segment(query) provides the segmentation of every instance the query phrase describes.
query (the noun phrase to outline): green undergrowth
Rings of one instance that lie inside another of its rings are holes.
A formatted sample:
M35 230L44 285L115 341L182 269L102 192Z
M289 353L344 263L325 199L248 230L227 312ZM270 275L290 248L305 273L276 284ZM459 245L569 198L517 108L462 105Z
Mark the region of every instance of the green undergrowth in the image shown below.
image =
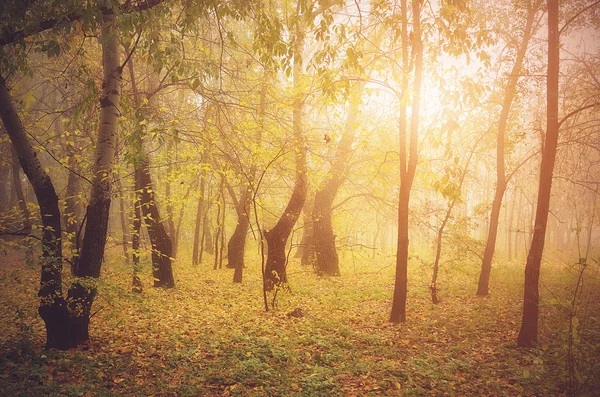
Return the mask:
M180 260L175 267L177 288L172 290L152 289L150 277L144 277L144 294L130 293L129 266L115 259L107 261L93 310L90 347L66 352L43 350L44 326L37 313L38 268L21 262L16 255L7 255L0 266L0 392L5 396L295 396L454 396L552 396L565 394L567 377L566 358L569 302L574 280L574 269L566 265L543 264L539 349L518 349L515 344L521 316L522 262L494 266L490 297L475 297L477 270L460 264L446 264L440 278L442 302L433 306L429 298L427 269L420 262L411 263L407 322L399 325L388 322L393 286L393 265L342 264L342 277L319 278L293 262L288 270L291 290L279 292L276 309L265 313L261 295L260 271L255 262L246 267L243 285L232 284L232 270L212 270L210 264L194 267ZM573 345L578 376L578 395L592 395L600 389L600 334L596 314L600 312L597 274L590 270L578 316L578 336ZM302 308L305 316L297 319L286 315L296 308Z

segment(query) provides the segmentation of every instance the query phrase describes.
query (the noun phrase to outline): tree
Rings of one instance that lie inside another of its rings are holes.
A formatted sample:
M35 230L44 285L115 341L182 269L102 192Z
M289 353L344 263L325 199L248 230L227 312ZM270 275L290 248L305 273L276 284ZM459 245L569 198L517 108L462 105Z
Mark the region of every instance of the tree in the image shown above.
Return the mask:
M527 16L524 31L521 37L521 41L517 50L515 61L504 89L504 95L498 124L496 149L496 162L497 182L489 222L489 228L486 246L484 253L477 291L477 295L484 296L489 294L489 283L492 261L496 245L500 212L504 195L507 185L507 176L505 170L505 144L507 125L510 114L511 106L517 93L517 86L530 40L536 29L536 16L543 1L537 0L533 2L528 2Z
M266 290L270 291L277 285L287 283L286 267L287 263L285 252L287 241L295 224L298 219L306 200L308 184L307 171L307 148L302 129L304 94L302 87L302 82L304 73L302 59L304 48L305 33L302 21L311 10L305 9L302 2L298 0L294 26L293 61L293 89L294 93L293 110L293 150L296 166L293 192L285 209L278 221L271 229L264 232L264 236L267 243L267 256L264 281Z
M410 143L407 151L407 114L408 90L408 80L410 72L408 49L409 43L407 9L407 0L401 0L401 13L402 77L401 90L403 97L400 104L399 118L400 158L400 177L398 209L398 234L395 283L390 322L406 322L407 276L408 263L409 227L408 223L410 195L418 159L418 153L417 144L419 128L419 113L422 71L423 67L423 51L421 33L421 5L419 0L412 0L412 20L413 24L412 41L412 46L414 57L414 70L412 90L412 110L410 126Z

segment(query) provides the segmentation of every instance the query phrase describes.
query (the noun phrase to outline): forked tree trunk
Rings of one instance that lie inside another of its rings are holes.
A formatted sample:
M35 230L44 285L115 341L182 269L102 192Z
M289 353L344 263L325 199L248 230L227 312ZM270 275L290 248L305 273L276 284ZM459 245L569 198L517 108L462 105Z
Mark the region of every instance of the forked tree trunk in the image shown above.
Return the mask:
M304 33L302 29L299 15L299 19L296 23L295 30L295 41L293 71L294 100L292 117L295 161L296 165L294 188L289 201L283 213L274 227L263 234L267 244L267 255L264 276L264 290L271 291L276 285L288 283L286 270L287 260L285 249L290 234L299 217L305 202L308 188L307 171L307 149L302 130L302 123L304 99L304 93L300 86L303 74L302 57L304 46Z
M478 296L486 296L489 292L489 281L493 257L495 250L499 221L499 217L503 199L507 184L505 168L505 142L506 128L512 104L516 94L517 85L530 39L535 29L534 28L535 17L541 4L541 0L535 0L537 1L529 7L525 28L513 67L507 84L504 93L504 99L499 120L497 139L497 182L489 223L489 228L486 245L483 257L477 292Z
M252 197L251 187L247 184L243 184L239 201L235 204L237 215L237 224L235 229L229 240L227 248L228 250L228 262L227 267L234 269L233 283L241 283L243 278L243 269L245 265L244 259L245 253L245 246L248 232L250 225L250 205ZM230 189L230 195L235 199L235 193Z
M525 268L524 297L523 313L521 326L517 341L518 347L532 347L537 344L538 332L539 297L539 280L540 266L543 252L549 209L552 180L556 154L559 129L558 114L559 59L560 53L560 45L558 24L559 16L559 9L558 0L548 0L548 56L547 79L547 131L542 155L534 233Z

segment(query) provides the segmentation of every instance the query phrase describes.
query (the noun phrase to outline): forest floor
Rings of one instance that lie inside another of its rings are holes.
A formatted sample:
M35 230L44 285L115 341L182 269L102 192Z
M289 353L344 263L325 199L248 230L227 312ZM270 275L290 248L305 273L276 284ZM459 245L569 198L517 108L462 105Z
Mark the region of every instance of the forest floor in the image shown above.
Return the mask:
M0 258L0 395L17 396L297 396L555 396L567 394L569 307L575 283L577 266L544 262L541 285L540 349L518 349L516 345L522 306L523 263L499 264L493 268L490 297L474 297L478 269L453 263L442 269L440 305L431 305L428 287L430 270L419 262L411 263L407 323L395 325L388 322L393 286L393 267L389 258L378 266L342 263L342 277L320 279L293 262L288 270L292 290L278 293L278 309L265 312L262 302L259 264L252 263L246 268L244 284L233 285L231 269L213 271L209 265L196 267L178 262L175 267L177 289L153 289L147 276L143 295L131 293L129 269L123 261L109 260L105 264L90 328L92 341L87 349L67 351L44 351L44 324L37 315L38 267L23 262L15 253ZM572 346L577 395L600 395L600 295L598 265L587 270ZM286 314L300 307L306 316L296 319Z

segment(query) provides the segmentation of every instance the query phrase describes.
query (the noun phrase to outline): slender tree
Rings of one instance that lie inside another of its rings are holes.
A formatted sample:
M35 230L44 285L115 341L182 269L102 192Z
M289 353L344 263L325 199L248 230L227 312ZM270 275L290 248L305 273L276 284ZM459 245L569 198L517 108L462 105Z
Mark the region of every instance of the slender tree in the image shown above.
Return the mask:
M412 0L413 27L412 38L412 44L413 54L415 58L412 91L412 110L410 126L410 138L409 147L407 152L407 101L403 98L400 104L399 120L400 154L400 177L398 215L398 234L395 283L390 322L406 322L407 276L409 236L408 224L410 195L418 159L418 151L417 144L419 128L419 115L421 83L423 64L423 52L421 32L421 4L419 0ZM401 85L403 96L408 96L408 78L410 71L408 50L409 42L408 30L407 1L401 0L401 16L402 26L401 30L402 52L402 81Z
M496 245L500 211L502 207L502 203L507 184L507 177L505 169L505 145L507 124L509 119L511 107L517 92L517 86L531 37L536 32L536 16L542 3L540 0L528 3L527 17L524 30L514 63L504 90L504 97L498 124L496 151L496 165L497 179L495 192L489 222L489 226L486 245L484 253L477 291L477 295L484 296L489 294L489 281L493 257Z

